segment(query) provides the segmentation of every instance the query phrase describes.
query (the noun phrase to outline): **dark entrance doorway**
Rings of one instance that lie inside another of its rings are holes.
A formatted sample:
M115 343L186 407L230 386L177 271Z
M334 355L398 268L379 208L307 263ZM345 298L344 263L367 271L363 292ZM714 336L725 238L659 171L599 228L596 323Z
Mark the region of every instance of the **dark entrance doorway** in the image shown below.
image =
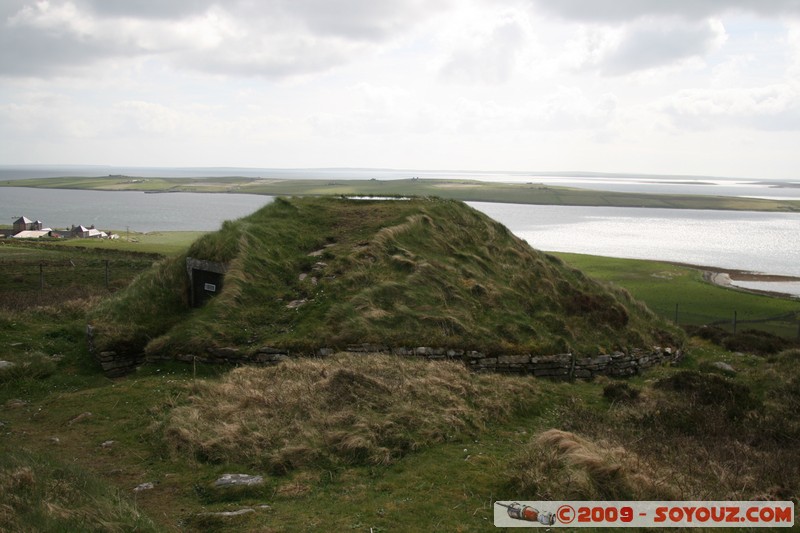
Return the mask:
M194 301L192 302L194 307L201 307L209 299L217 294L222 288L223 275L219 273L201 270L193 268L192 277Z
M222 290L225 273L227 269L226 264L202 260L187 258L186 263L187 272L189 277L189 302L192 307L200 307L206 303L209 299L217 295Z

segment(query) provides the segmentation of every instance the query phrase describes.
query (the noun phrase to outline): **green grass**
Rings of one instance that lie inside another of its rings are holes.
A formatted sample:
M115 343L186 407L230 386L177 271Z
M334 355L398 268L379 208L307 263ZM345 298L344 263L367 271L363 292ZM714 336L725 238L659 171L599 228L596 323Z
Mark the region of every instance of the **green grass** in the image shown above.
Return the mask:
M16 452L0 454L0 502L0 531L61 532L67 533L76 531L95 532L117 532L132 531L155 532L160 530L153 521L141 512L131 497L78 466L66 463L50 454L39 452Z
M735 313L739 323L738 330L750 328L762 329L789 338L797 337L800 318L800 303L797 299L783 298L754 294L727 287L721 287L704 281L702 270L668 263L561 253L553 253L568 263L595 278L622 286L636 298L646 303L650 309L671 320L675 319L677 305L678 324L699 325L722 321L722 326L730 329ZM764 323L749 323L745 321L774 318Z
M143 254L154 254L166 256L176 255L184 251L196 240L208 232L198 231L154 231L145 233L133 233L117 232L121 238L115 240L101 239L71 239L60 241L52 241L53 245L68 248L96 249L131 252Z
M128 285L133 277L150 267L159 256L155 254L131 253L122 249L83 247L66 247L54 242L18 242L0 241L0 291L3 295L0 308L23 310L31 307L48 305L67 300L83 300L94 297L101 297Z
M127 177L63 177L59 178L38 178L0 182L1 186L110 190L139 190L161 192L173 191L186 192L228 192L291 196L342 195L413 196L432 196L463 201L476 201L549 205L602 206L772 211L800 212L800 202L699 195L677 195L609 192L547 186L535 183L535 176L526 184L495 183L472 180L428 179L378 180L302 180L260 179L236 177L220 178L143 178L134 179Z

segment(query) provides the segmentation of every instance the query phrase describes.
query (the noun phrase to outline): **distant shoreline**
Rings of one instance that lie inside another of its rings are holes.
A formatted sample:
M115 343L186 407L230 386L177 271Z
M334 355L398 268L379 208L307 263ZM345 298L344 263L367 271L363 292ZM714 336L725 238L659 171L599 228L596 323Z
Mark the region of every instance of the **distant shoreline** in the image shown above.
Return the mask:
M111 175L102 177L61 177L18 179L0 181L0 187L14 187L116 191L165 192L204 192L250 194L277 196L431 196L462 201L539 205L590 206L781 212L800 213L800 200L767 199L732 196L603 191L536 183L535 176L529 176L532 181L521 183L448 178L350 179L268 179L241 177L196 178L192 177L145 177L122 175Z
M733 269L729 269L711 266L697 265L679 262L661 261L666 263L678 266L691 268L702 272L704 281L723 287L741 291L770 296L797 298L797 295L776 291L754 289L738 286L732 283L734 281L749 281L766 283L771 282L800 282L800 277L794 276L769 274Z

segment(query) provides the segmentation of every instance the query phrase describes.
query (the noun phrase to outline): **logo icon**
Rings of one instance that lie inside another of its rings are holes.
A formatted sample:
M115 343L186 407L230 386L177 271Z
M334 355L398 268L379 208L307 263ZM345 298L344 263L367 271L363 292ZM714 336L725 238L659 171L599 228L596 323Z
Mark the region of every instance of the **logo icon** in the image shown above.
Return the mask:
M500 506L506 508L508 516L513 519L531 522L537 522L543 525L549 526L555 524L556 520L555 514L548 511L541 511L533 507L527 505L523 505L518 502L507 504L500 502L494 502Z

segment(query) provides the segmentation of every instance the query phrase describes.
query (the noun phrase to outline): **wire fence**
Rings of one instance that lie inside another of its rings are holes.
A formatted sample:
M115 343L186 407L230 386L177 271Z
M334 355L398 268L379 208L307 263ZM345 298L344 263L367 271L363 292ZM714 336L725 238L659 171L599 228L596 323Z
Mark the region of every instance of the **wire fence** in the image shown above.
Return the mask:
M93 258L62 259L8 259L0 260L0 308L9 309L22 309L44 305L54 305L65 301L104 295L126 286L139 273L152 265L152 259L144 258Z
M800 339L800 310L771 316L756 315L745 310L731 309L726 315L700 313L679 304L671 306L649 306L653 311L681 326L713 326L733 334L747 330L759 330L788 339Z

